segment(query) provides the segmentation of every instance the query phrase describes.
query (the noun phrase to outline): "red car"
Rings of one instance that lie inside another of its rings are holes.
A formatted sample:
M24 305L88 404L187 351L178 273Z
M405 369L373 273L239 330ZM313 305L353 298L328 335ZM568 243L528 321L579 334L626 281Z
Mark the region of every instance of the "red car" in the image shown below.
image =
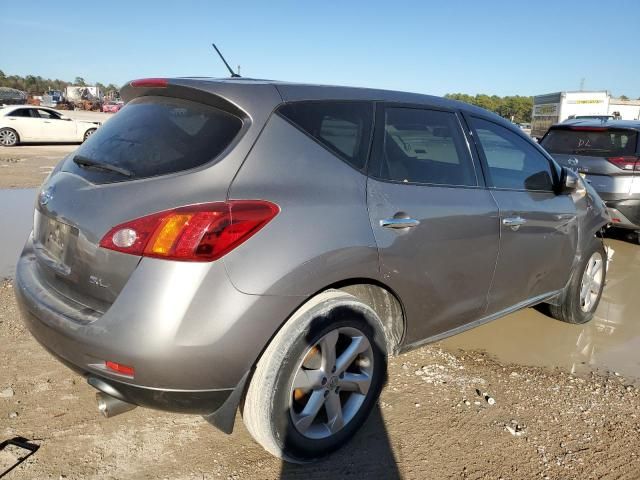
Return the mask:
M111 113L116 113L124 106L124 102L107 102L103 104L102 108L102 112Z

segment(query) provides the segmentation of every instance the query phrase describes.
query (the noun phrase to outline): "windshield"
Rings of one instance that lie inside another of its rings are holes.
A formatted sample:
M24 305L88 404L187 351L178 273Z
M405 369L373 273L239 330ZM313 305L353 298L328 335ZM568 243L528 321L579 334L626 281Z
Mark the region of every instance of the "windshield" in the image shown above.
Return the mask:
M637 132L632 130L600 129L551 129L540 144L550 153L563 154L573 154L591 156L607 157L631 155L636 154L637 138Z
M130 179L149 177L190 169L207 163L219 155L233 140L242 127L242 120L234 115L204 104L167 97L140 97L132 101L121 109L117 116L104 124L77 150L76 155L97 164L108 165L131 173ZM93 182L101 183L113 181L122 181L123 177L114 171L84 168L76 163L68 162L64 169L73 172Z

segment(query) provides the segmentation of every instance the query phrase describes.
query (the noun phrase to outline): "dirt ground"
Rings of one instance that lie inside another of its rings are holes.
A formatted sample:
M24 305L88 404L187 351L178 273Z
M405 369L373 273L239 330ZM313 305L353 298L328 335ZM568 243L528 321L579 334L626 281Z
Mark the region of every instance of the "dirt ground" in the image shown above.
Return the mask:
M77 148L78 144L66 144L62 145L28 145L12 147L0 147L0 188L29 188L39 186L62 158Z
M557 370L503 364L482 353L458 352L448 353L436 345L420 349L391 360L388 383L377 408L363 430L343 450L313 465L288 465L269 456L250 437L238 416L235 432L229 437L215 430L199 417L169 414L140 408L109 420L97 415L93 388L46 353L30 336L20 321L10 281L0 285L0 442L20 435L41 446L39 450L6 476L11 479L124 479L147 478L195 479L384 478L431 479L442 478L495 479L640 478L640 391L631 381L613 373L576 376ZM22 453L14 449L0 451L0 472L14 463Z

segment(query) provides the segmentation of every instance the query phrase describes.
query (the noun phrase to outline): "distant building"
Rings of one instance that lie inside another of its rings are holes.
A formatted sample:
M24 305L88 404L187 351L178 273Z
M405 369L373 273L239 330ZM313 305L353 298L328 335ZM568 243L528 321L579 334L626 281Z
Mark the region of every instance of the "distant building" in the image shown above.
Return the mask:
M640 100L622 100L611 96L608 91L567 91L534 96L532 116L532 130L531 135L539 139L544 135L551 125L561 122L569 118L584 116L602 116L603 118L608 116L628 120L640 119Z
M615 98L611 97L609 103L609 114L614 115L617 111L620 115L621 119L628 120L640 120L640 100L623 100L619 98Z

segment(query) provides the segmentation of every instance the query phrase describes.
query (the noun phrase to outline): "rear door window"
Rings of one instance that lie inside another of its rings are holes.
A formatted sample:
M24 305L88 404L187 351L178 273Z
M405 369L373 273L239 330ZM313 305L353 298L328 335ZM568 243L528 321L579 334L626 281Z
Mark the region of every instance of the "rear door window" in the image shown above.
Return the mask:
M358 169L363 169L367 159L372 128L373 104L366 102L313 101L315 102L297 102L283 105L278 109L278 113L287 119L315 140L338 156Z
M31 110L32 109L18 109L8 114L8 116L13 117L32 117Z
M552 163L532 145L515 133L495 123L480 118L470 117L471 123L475 130L477 140L487 163L491 179L494 187L506 189L553 191L554 185Z
M638 132L632 130L614 129L595 127L574 127L569 129L565 128L551 129L543 139L541 144L548 152L558 154L582 155L600 157L610 157L632 155L636 154Z
M107 164L130 173L129 177L96 168L82 168L73 162L67 162L64 168L97 183L157 176L191 169L205 164L218 157L233 140L242 127L242 120L236 116L224 111L204 104L167 97L140 97L130 102L113 118L100 127L75 151L75 156L89 159L92 163Z
M451 112L413 108L398 108L394 107L385 109L384 129L376 143L382 143L376 155L378 163L372 174L379 179L410 183L458 186L477 186L477 181L474 169L456 115Z

